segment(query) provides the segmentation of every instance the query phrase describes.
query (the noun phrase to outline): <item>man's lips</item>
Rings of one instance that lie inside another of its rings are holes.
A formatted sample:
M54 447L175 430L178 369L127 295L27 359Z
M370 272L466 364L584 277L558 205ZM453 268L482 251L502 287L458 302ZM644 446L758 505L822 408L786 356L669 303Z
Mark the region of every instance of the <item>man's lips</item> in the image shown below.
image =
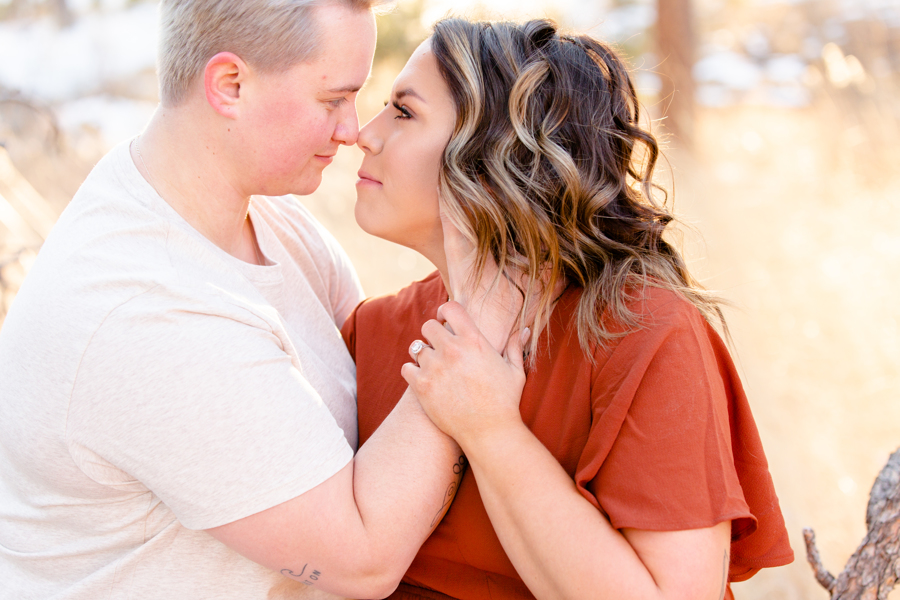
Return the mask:
M359 180L356 184L376 184L380 185L382 183L371 175L364 171L360 170L358 173Z

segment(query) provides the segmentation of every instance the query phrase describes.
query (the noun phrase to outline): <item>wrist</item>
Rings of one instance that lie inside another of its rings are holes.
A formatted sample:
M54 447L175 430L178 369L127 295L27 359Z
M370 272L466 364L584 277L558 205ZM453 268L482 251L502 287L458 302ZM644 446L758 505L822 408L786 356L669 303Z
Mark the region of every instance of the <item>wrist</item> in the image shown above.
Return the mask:
M517 412L514 417L510 416L502 420L496 420L489 423L482 423L477 427L468 428L454 437L469 460L479 462L482 456L493 460L510 448L512 443L523 436L534 436L523 422L520 416Z

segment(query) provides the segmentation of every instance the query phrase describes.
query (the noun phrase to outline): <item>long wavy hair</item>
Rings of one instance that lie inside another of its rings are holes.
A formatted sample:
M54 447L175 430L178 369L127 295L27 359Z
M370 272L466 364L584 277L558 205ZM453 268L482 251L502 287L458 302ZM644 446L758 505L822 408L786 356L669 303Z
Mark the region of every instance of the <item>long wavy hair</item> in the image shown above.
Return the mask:
M718 300L691 277L679 252L663 236L674 217L665 207L667 196L652 180L660 153L656 138L641 127L639 101L625 64L609 46L587 35L562 35L551 20L535 20L524 23L474 22L450 17L435 24L431 44L441 73L452 94L457 113L455 128L441 161L440 186L447 215L476 247L477 255L473 279L480 277L489 257L495 259L502 274L518 282L531 305L523 307L522 315L535 314L534 333L539 333L548 320L561 282L582 287L576 321L579 341L585 353L641 326L641 316L629 307L647 285L675 291L695 305L706 318L724 325ZM532 335L531 350L535 350L539 335Z

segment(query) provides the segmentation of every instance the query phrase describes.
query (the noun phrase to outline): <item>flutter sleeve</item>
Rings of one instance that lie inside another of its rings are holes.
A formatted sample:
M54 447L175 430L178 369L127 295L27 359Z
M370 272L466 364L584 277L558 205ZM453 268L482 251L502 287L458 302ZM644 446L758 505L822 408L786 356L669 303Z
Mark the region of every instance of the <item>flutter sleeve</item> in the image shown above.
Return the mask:
M758 433L734 366L722 340L693 306L677 297L647 302L644 327L623 337L611 349L598 353L591 391L593 418L590 435L575 477L581 491L605 513L614 527L664 531L704 528L726 521L732 521L732 581L748 578L761 567L787 564L793 557Z

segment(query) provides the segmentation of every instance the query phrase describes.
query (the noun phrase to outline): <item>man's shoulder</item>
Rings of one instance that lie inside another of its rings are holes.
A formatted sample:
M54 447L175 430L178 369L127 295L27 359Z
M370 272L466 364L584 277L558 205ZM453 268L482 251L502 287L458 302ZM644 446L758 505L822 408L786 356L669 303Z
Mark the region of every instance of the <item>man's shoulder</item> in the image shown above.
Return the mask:
M281 238L285 234L302 237L308 243L311 237L316 240L328 234L324 227L296 196L290 195L283 196L254 196L252 200L253 208Z
M288 252L296 258L300 255L308 255L319 268L329 268L338 263L347 261L344 251L337 240L297 197L289 195L276 197L264 196L253 196L252 209L264 221Z

